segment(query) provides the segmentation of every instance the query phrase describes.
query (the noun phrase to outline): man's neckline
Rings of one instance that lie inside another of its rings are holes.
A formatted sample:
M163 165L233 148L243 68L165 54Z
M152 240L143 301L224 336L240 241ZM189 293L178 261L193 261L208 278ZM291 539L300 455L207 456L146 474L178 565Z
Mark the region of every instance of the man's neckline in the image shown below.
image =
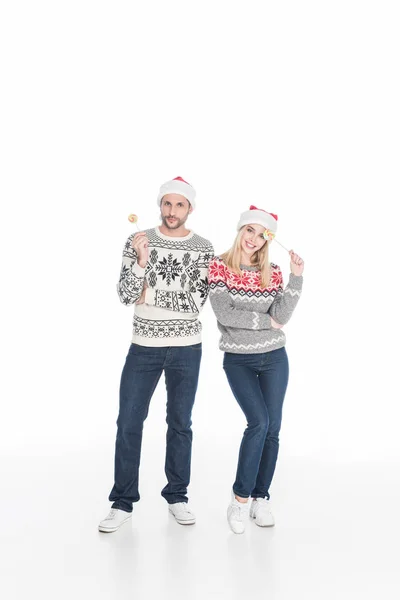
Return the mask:
M170 241L183 241L188 240L193 237L194 233L191 229L188 234L185 236L168 236L164 234L160 231L158 225L155 229L157 236L161 238L162 239Z

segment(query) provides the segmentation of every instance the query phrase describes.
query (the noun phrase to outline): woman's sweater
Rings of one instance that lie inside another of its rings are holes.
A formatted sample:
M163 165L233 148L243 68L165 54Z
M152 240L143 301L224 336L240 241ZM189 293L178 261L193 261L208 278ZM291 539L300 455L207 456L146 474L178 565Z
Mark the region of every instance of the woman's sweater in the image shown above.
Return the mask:
M285 325L289 320L295 308L300 297L304 277L290 274L288 284L284 289L281 269L271 262L271 276L269 288L262 288L260 278L260 271L255 267L241 266L242 274L238 275L231 271L219 257L215 257L211 262L209 267L210 301L218 321L218 327L221 333L219 349L227 352L236 353L261 353L279 349L285 345L286 339L283 329L274 329L271 325L271 317L281 325Z

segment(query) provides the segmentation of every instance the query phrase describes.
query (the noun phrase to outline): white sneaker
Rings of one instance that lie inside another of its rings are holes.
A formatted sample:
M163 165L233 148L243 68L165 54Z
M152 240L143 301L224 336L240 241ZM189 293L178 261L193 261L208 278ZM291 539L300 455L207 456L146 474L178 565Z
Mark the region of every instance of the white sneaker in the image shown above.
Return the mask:
M249 502L245 503L238 502L233 495L231 502L228 507L227 512L227 516L228 522L232 530L236 534L242 534L245 530L246 523L248 520L249 507L248 509Z
M106 518L100 522L98 528L100 532L113 532L117 531L122 524L131 518L131 513L124 511L120 509L116 509L112 508L110 512Z
M189 508L187 503L182 502L175 503L169 504L169 512L174 516L176 521L180 524L185 525L190 525L195 524L196 518L192 511Z
M265 498L258 498L252 500L250 511L250 517L255 520L256 524L261 527L270 527L275 525L275 521L272 513L269 501Z

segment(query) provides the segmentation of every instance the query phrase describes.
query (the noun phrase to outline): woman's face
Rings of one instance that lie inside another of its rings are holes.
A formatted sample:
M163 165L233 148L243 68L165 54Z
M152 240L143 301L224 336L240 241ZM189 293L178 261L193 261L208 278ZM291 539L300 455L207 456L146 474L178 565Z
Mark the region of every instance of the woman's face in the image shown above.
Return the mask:
M267 243L263 236L265 228L258 224L250 224L244 226L242 235L241 240L241 250L250 258L255 252L259 250Z

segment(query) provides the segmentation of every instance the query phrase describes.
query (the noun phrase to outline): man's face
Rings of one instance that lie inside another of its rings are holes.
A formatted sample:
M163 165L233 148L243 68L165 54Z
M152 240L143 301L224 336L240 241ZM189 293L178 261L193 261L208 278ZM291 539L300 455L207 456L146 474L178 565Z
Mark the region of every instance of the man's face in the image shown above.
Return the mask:
M164 226L170 229L177 229L183 225L192 211L192 208L186 198L179 194L167 194L162 198L160 207L161 211L161 218Z

